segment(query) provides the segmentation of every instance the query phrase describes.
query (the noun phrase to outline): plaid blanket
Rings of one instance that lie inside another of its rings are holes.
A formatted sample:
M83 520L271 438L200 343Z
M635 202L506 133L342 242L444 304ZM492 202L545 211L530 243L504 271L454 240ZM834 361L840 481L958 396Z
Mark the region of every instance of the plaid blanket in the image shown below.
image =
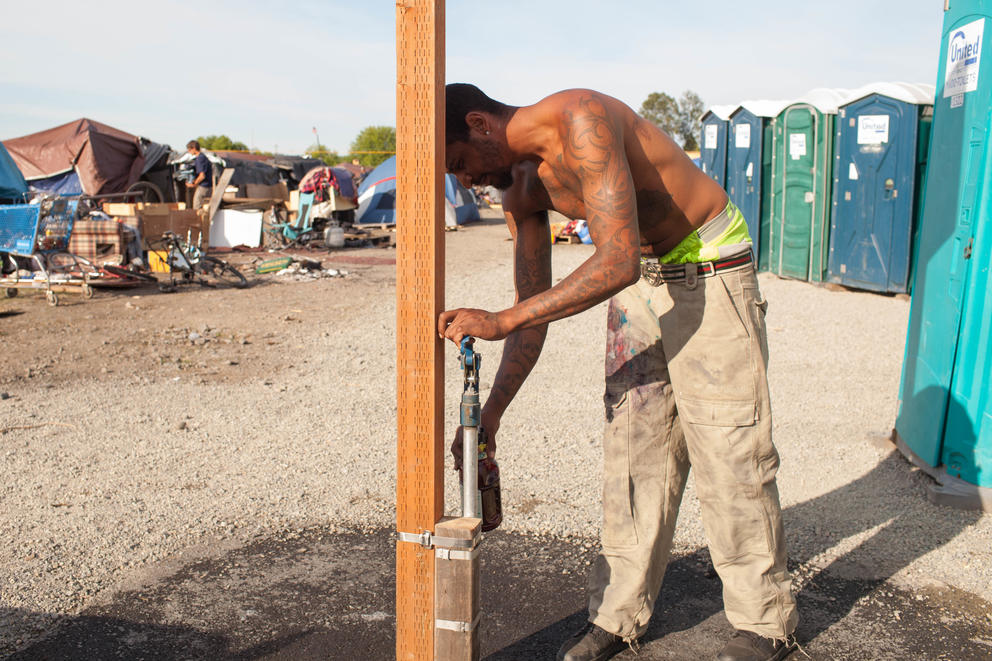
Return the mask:
M88 217L76 221L70 238L69 252L75 254L98 264L122 264L125 260L126 245L135 239L133 232L116 219L110 218L96 218Z

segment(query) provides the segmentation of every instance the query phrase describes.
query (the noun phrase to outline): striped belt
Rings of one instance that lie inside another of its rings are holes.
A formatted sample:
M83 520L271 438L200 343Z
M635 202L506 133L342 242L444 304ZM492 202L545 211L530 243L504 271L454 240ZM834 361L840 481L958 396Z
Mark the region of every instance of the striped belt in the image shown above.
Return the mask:
M698 278L710 277L719 272L743 267L753 262L752 252L750 250L745 253L709 262L678 264L663 264L641 260L641 274L650 285L657 287L664 283L684 282L690 288L694 288Z

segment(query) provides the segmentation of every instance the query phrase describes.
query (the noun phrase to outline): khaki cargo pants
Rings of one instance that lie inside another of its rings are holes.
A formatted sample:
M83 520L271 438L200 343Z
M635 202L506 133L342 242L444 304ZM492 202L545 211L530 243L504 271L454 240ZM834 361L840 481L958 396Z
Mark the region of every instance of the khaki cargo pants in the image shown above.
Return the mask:
M654 287L642 279L610 300L606 365L606 413L602 548L590 580L590 622L630 640L645 633L666 570L680 504L690 465L694 474L712 560L722 581L726 617L734 627L781 639L795 631L797 615L788 572L779 499L775 478L780 459L771 439L771 414L766 372L768 358L765 311L752 264L705 278L692 277Z
M192 206L193 209L198 210L202 207L204 203L208 203L212 195L212 187L209 187L197 185L195 188Z

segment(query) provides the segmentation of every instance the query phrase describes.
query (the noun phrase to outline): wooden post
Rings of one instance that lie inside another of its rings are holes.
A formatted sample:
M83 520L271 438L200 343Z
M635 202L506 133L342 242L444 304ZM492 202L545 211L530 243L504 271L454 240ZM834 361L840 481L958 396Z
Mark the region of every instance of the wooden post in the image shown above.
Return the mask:
M435 646L435 661L477 661L480 656L479 624L480 620L480 568L478 544L481 532L481 518L450 518L446 517L437 523L436 532L438 539L436 543ZM468 548L463 544L456 546L458 542L468 542Z
M444 458L443 419L443 345L436 332L436 321L443 308L444 280L444 0L398 0L396 6L397 54L397 394L398 441L397 450L397 531L410 534L432 532L443 513L443 462ZM431 547L401 539L397 543L396 576L396 658L402 661L428 661L434 657L435 553Z

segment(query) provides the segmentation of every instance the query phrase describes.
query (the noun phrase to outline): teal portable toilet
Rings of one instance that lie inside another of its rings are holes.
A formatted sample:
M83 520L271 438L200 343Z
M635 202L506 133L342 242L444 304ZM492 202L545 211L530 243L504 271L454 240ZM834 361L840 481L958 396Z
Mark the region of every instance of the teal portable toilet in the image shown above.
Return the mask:
M929 491L934 501L992 510L992 270L992 150L988 147L992 130L992 49L985 43L992 34L992 0L953 0L945 12L931 140L921 222L917 235L918 255L894 439L901 451L940 483Z
M769 258L768 240L771 206L763 196L765 183L771 181L772 161L773 120L789 102L785 101L745 101L730 114L727 141L726 188L729 198L744 214L753 245L754 259L759 270L767 270Z
M701 116L700 165L701 169L721 186L725 188L727 149L727 139L729 114L737 106L712 106Z
M855 90L839 108L836 123L834 178L827 281L851 287L886 293L904 293L909 292L913 234L917 209L917 187L925 168L935 88L931 84L874 83Z

